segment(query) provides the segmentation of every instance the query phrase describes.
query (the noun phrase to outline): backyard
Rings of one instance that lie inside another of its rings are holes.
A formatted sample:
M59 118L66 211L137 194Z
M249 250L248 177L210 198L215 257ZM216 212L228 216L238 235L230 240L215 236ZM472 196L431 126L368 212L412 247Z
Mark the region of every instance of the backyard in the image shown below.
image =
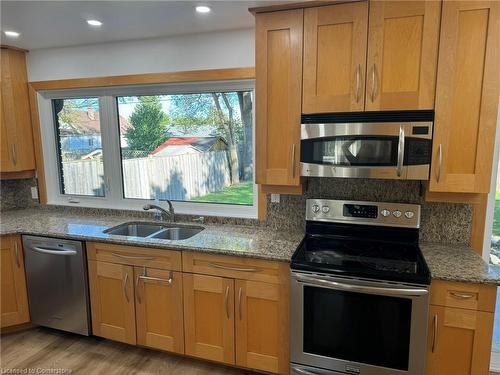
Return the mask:
M209 194L191 199L191 201L200 202L223 202L228 204L251 205L253 204L253 190L254 186L252 181L240 184L229 186L218 192L209 193Z

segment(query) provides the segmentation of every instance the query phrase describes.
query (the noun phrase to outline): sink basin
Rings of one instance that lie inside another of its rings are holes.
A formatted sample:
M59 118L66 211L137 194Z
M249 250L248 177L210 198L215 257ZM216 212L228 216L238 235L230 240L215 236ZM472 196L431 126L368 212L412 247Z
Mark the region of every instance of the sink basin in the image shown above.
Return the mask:
M201 227L173 227L171 228L167 228L155 234L151 235L151 238L159 239L178 240L182 240L187 239L195 235L200 232L205 228Z
M164 229L164 226L159 224L143 223L125 223L106 230L103 232L112 235L118 235L140 237L146 237L163 229Z
M182 240L190 238L203 230L204 228L200 226L194 226L160 223L128 222L105 230L104 233L112 235L120 235L124 236L150 238L172 240Z

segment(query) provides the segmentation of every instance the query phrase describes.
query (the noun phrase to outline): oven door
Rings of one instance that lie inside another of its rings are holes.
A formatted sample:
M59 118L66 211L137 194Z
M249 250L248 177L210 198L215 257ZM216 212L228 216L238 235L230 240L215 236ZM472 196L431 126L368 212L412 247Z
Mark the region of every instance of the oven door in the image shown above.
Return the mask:
M339 373L366 375L420 375L424 374L427 333L428 301L428 288L383 282L334 277L298 272L291 272L291 356L292 368L302 365L329 370L334 374ZM291 371L300 374L304 373L299 371ZM308 370L312 375L316 372Z
M389 179L408 179L427 180L429 176L429 169L431 154L432 123L359 123L301 124L301 176L335 177L382 178Z

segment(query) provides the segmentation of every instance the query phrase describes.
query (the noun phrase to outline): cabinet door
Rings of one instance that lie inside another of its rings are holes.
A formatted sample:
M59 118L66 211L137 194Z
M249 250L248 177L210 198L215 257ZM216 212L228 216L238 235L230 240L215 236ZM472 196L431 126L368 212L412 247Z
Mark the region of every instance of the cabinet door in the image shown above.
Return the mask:
M489 373L490 356L493 325L493 313L431 305L430 306L428 337L427 375L483 375Z
M23 255L21 238L18 236L5 236L0 238L1 262L1 287L0 291L1 297L1 311L0 323L1 328L29 322L29 313Z
M356 2L322 7L309 8L304 11L304 55L303 78L303 113L360 111L364 109L368 11L368 2Z
M299 186L300 182L299 154L300 138L302 79L302 57L303 9L296 10L257 14L256 19L256 180L257 184L272 185Z
M370 7L368 41L368 48L366 106L366 110L401 110L434 109L434 103L437 57L441 6L440 1L370 1Z
M92 326L94 335L114 340L131 344L136 344L136 338L135 313L134 304L133 267L129 266L90 260L88 264L91 304Z
M445 1L443 7L443 12L436 95L436 109L431 176L429 190L435 192L489 193L490 184L500 86L500 1Z
M3 150L1 154L1 162L2 172L10 172L30 170L35 169L33 142L26 67L25 52L8 49L1 49L1 77L2 115L0 119L2 123L0 127L2 133L1 137L6 139L6 141L2 140L2 147L7 146L7 150Z
M186 354L202 358L230 364L235 364L234 343L234 280L220 277L183 273L184 303L185 347Z
M236 324L236 365L274 373L287 374L289 370L288 345L289 338L288 327L288 310L287 299L288 293L285 286L260 282L241 280L236 280L235 290L236 306L235 314Z
M170 271L146 268L134 267L136 308L137 344L150 347L183 354L184 352L184 341L182 295L182 273Z

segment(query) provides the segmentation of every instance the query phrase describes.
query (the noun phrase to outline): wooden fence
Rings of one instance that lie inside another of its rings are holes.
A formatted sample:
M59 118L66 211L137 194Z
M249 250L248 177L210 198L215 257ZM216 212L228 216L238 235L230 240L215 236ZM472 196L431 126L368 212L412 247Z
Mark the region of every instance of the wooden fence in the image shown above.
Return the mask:
M187 200L221 190L231 184L227 158L225 150L211 152L161 157L151 157L123 160L123 173L125 197L132 198L153 199L157 197L161 199ZM97 195L104 196L103 165L101 160L80 160L78 161L63 162L63 170L65 189L66 194Z

